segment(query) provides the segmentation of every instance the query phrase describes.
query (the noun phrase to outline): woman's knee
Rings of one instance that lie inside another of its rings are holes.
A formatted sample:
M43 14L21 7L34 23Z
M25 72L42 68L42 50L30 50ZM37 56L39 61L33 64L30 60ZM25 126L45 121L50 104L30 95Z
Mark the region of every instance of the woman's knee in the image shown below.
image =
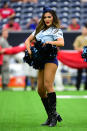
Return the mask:
M44 84L44 86L47 92L50 93L48 92L53 92L54 91L53 84L51 82L47 81L45 81Z
M49 81L45 81L44 84L44 88L45 86L46 90L52 87L51 83Z

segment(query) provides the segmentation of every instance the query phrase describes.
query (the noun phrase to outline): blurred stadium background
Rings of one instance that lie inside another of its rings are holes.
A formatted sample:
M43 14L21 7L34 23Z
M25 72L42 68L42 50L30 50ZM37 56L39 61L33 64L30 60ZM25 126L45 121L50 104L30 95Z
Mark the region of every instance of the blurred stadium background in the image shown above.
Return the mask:
M55 131L59 130L60 131L87 131L87 91L84 91L84 87L83 86L85 79L85 72L83 72L82 77L82 81L80 91L77 91L75 87L77 73L77 69L73 69L67 66L60 63L60 66L59 71L61 72L63 87L59 88L57 88L54 82L54 87L56 91L58 99L57 100L57 109L60 113L63 118L63 122L62 123L58 123L57 127L51 128L53 129L46 127L42 127L39 125L45 121L46 115L46 114L42 105L40 101L40 99L36 91L31 91L31 85L30 80L28 80L27 85L27 91L24 91L25 84L25 80L24 65L23 60L24 52L14 55L10 56L10 81L9 86L10 90L6 91L2 91L1 88L0 88L0 131L41 131L39 130L46 131L51 130ZM33 30L26 29L26 24L33 18L37 16L40 20L41 17L44 5L48 5L56 11L58 16L61 21L61 23L65 28L63 30L65 42L65 46L60 49L67 50L73 50L73 42L78 35L81 34L81 30L77 31L68 31L67 28L70 23L72 18L76 18L81 28L85 21L86 23L87 21L87 1L85 2L81 0L36 0L35 2L31 0L30 2L24 2L20 0L7 0L9 3L10 7L14 9L16 14L15 18L15 22L19 23L21 27L21 31L13 31L9 33L9 37L8 40L10 45L12 46L16 46L24 43L24 42L29 35ZM4 25L8 22L8 19L3 19L2 23L0 20L0 30L2 29ZM0 0L0 8L2 8L4 0ZM1 87L1 76L0 78L0 87Z
M22 29L25 29L25 26L28 21L36 15L36 17L37 15L40 19L42 14L43 8L43 6L46 5L50 6L52 8L57 12L58 16L64 25L65 24L67 27L68 25L71 21L72 16L73 17L76 17L80 25L82 25L87 19L87 3L81 2L85 0L28 0L32 2L24 2L23 4L23 0L7 0L9 3L10 7L11 7L15 10L16 14L15 21L20 23L20 24L22 27ZM0 4L0 8L2 8L3 2L3 1L7 1L5 0L1 0ZM6 20L4 20L3 23L4 25L6 22ZM36 1L36 3L35 3L31 1ZM17 2L12 2L12 1L16 1ZM1 29L1 25L0 27Z

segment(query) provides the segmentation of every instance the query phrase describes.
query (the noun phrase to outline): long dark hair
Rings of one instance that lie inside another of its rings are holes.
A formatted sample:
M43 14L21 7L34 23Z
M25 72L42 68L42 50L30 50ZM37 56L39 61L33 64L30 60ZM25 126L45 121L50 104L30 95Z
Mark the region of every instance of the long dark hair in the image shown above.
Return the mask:
M51 13L52 17L53 15L53 22L51 26L56 28L60 28L60 23L55 11L51 10L49 11L48 11L44 13L43 14L40 21L39 22L39 23L36 29L35 36L42 30L46 30L48 28L45 23L44 20L44 14L48 12Z

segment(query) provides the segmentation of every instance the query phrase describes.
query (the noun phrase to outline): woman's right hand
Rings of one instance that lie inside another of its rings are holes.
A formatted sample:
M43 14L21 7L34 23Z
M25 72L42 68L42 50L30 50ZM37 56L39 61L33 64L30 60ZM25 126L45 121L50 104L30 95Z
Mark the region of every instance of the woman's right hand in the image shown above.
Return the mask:
M30 47L32 39L33 41L34 36L31 34L26 40L25 42L26 48L27 49L30 56L30 58L32 53Z
M32 53L30 49L29 48L28 52L31 59L31 55Z

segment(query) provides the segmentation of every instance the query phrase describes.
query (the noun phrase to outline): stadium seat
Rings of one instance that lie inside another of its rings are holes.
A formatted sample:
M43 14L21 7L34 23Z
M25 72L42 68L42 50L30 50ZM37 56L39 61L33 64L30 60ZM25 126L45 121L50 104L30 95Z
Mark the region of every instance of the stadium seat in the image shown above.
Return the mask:
M22 4L22 8L27 8L32 7L33 9L34 5L35 4L31 3L27 2L27 3Z
M26 18L32 18L32 13L28 13L26 14L27 13L21 15L21 19L24 19L26 22Z
M80 19L81 17L80 13L73 13L75 14L71 14L69 15L71 19L74 18Z
M79 3L71 3L70 6L72 8L76 8L77 7L81 8L81 4Z
M87 8L82 8L81 11L81 13L86 14L87 14Z
M42 14L43 13L39 13L38 16L38 18L41 18Z
M20 7L14 9L16 13L20 13L22 8Z
M15 22L20 23L20 18L15 18Z
M59 3L60 8L64 8L65 7L69 8L69 4L60 3L60 5Z
M80 15L81 11L80 8L71 8L70 11L72 14L77 13L79 13Z
M22 7L22 2L11 2L10 6L14 9L20 7Z
M20 19L21 15L21 13L16 13L15 20L16 18Z
M84 20L84 22L86 18L87 20L87 14L83 14L82 17Z
M71 11L67 8L62 8L64 9L60 9L60 13L67 13L69 16L69 11Z
M86 23L84 22L87 22L87 17L86 19L82 18L80 21L80 23L82 26Z

